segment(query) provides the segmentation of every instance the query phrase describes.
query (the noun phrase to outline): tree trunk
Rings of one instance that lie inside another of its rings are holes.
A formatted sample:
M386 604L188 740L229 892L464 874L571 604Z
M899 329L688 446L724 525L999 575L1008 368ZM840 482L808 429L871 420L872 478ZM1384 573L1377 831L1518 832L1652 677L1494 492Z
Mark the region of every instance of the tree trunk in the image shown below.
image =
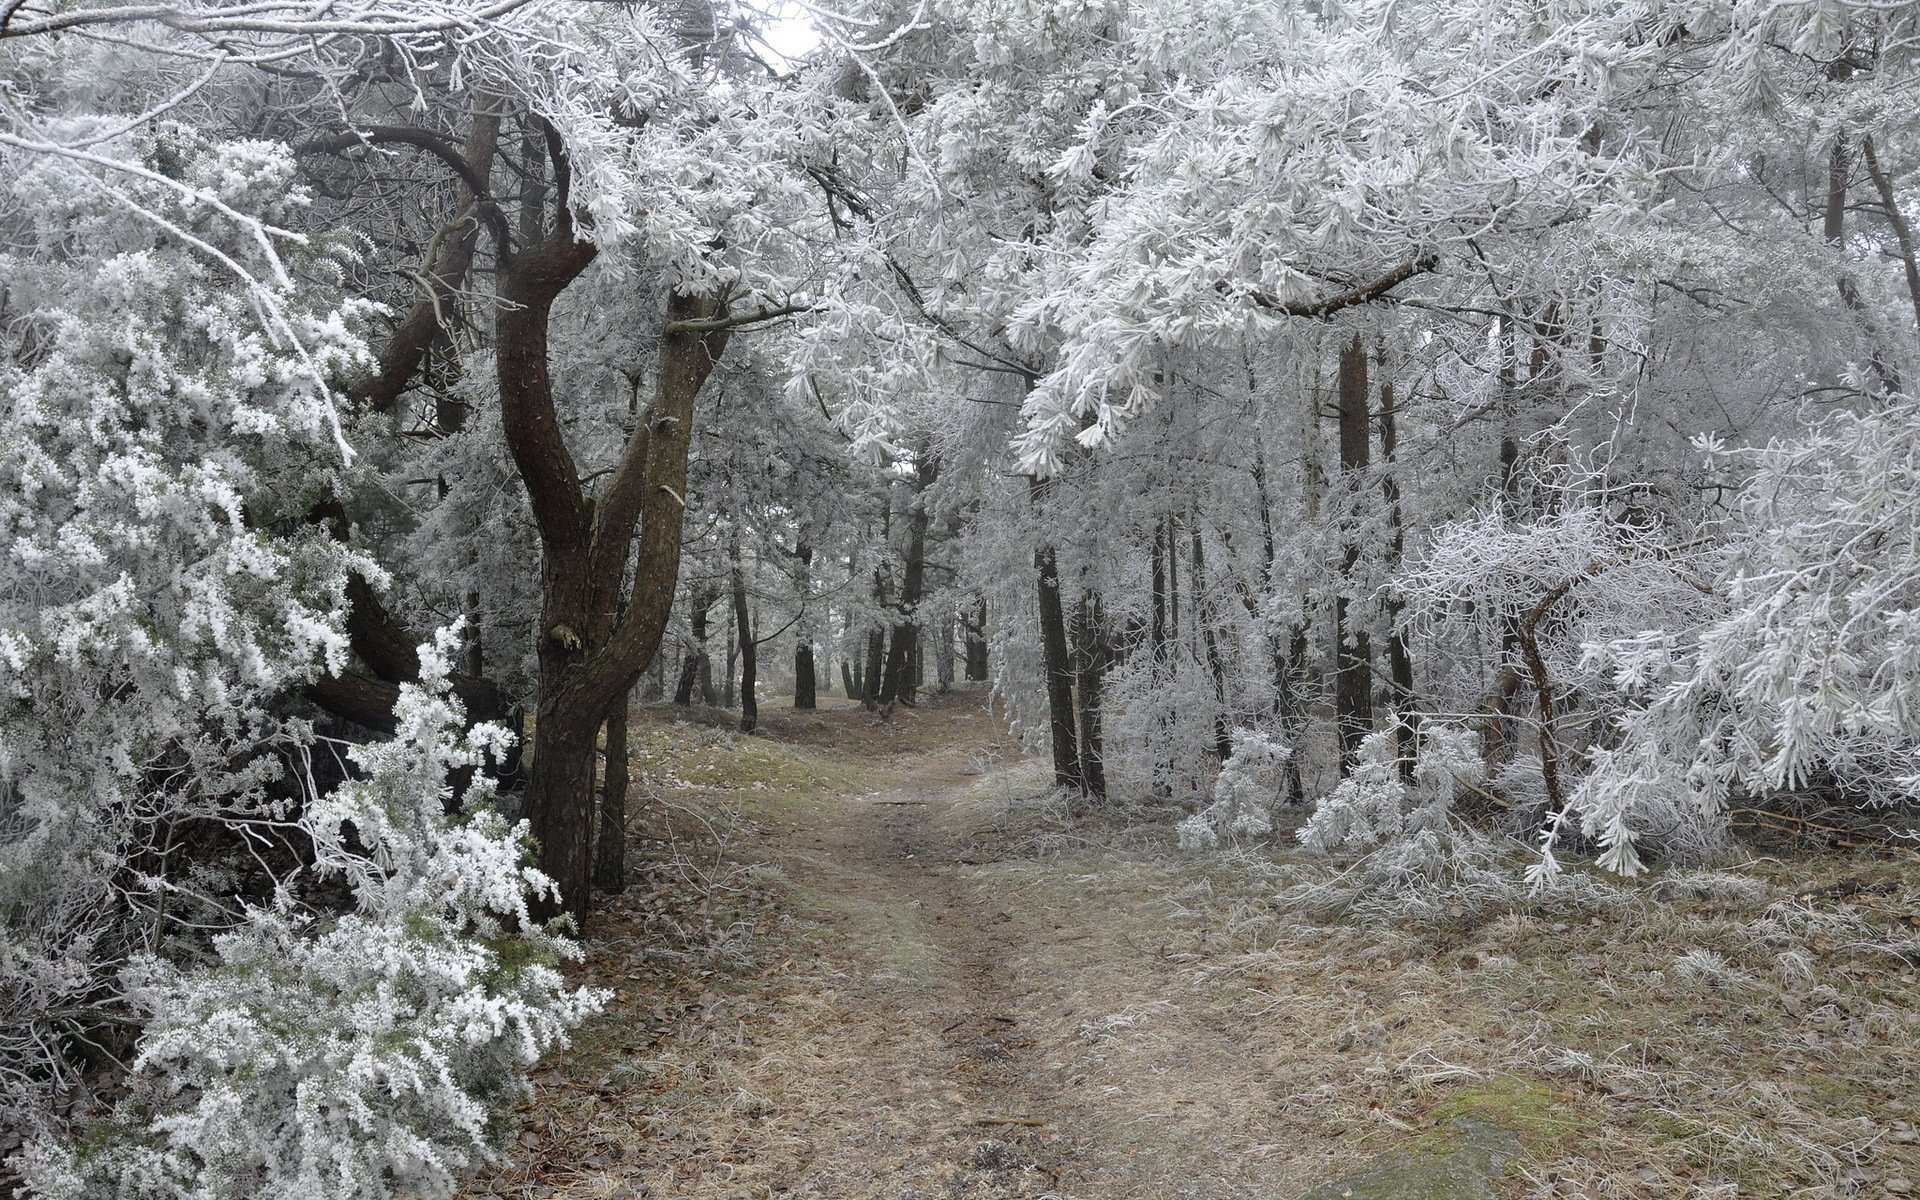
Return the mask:
M1204 656L1214 687L1216 705L1213 723L1214 731L1214 754L1223 762L1232 755L1232 746L1225 667L1215 628L1214 605L1207 592L1202 537L1196 515L1190 534L1191 565L1189 582L1193 595L1193 618L1199 625Z
M1074 620L1076 685L1078 709L1078 748L1080 772L1085 793L1096 799L1104 799L1107 794L1103 759L1102 696L1104 675L1111 661L1099 594L1089 590L1083 594Z
M1052 546L1043 546L1035 552L1039 617L1043 649L1055 782L1058 788L1072 792L1084 790L1077 748L1072 680L1073 673L1055 555Z
M733 609L740 659L739 683L741 716L739 727L743 733L753 733L757 727L757 699L755 692L757 673L757 650L742 567L736 546L731 576Z
M1911 225L1899 203L1891 179L1880 163L1872 136L1866 136L1862 143L1864 160L1881 201L1882 212L1894 234L1899 257L1902 264L1909 300L1914 310L1916 330L1920 330L1920 257L1917 253Z
M985 682L990 676L990 649L985 634L987 616L985 598L978 598L973 616L962 618L965 638L965 679L970 682Z
M878 708L880 701L879 697L886 654L886 636L884 630L876 626L869 631L864 658L865 673L861 685L861 700L868 709Z
M559 229L547 242L507 262L500 275L501 304L496 317L497 379L505 437L528 495L542 547L542 609L539 630L539 696L534 735L534 762L526 797L526 816L538 850L536 865L560 886L559 902L543 901L534 908L537 920L563 910L584 923L591 899L595 734L655 656L671 612L683 536L687 460L695 398L725 346L727 333L716 302L705 297L670 295L660 351L657 400L632 434L600 496L588 498L560 428L549 374L547 336L551 301L593 258L593 247L574 241L560 161ZM638 540L632 595L623 595L628 564Z
M793 707L797 710L814 710L817 702L817 683L813 624L804 614L795 633L795 687ZM803 540L796 547L796 579L801 605L806 607L811 587L812 548Z
M950 612L943 615L939 623L936 636L936 688L942 695L951 689L956 677L956 657L954 647L956 620Z
M605 723L604 744L604 761L596 852L595 883L602 890L614 892L624 891L627 812L626 804L629 787L628 732L629 700L624 696L616 702Z
M730 614L727 624L727 638L722 685L721 707L731 709L735 706L735 694L734 689L735 671L739 650L736 621Z
M665 658L657 653L643 680L641 698L643 703L657 703L665 697Z
M895 701L912 706L916 685L915 671L920 631L917 620L917 610L923 595L925 571L925 549L929 520L924 501L924 491L938 479L938 458L923 451L917 463L907 519L907 535L900 594L897 606L899 618L894 624L891 645L879 698L882 703Z
M694 595L689 620L692 643L683 661L674 696L674 702L681 707L690 707L696 683L703 691L703 702L710 705L712 701L708 649L709 630L708 625L710 610L716 597L711 591L702 590Z
M1350 594L1362 552L1357 533L1349 532L1343 560L1343 582L1335 604L1336 671L1335 704L1343 774L1354 765L1362 739L1373 729L1371 643L1365 628L1351 628ZM1357 333L1342 351L1339 364L1338 401L1340 465L1347 484L1346 497L1358 507L1357 476L1370 465L1367 358ZM1349 523L1350 531L1358 525L1357 518Z
M1848 151L1849 139L1844 132L1836 138L1830 154L1828 195L1823 220L1823 235L1826 241L1837 247L1843 247L1845 239L1845 218L1851 170ZM1900 391L1898 375L1885 359L1869 312L1852 274L1843 270L1838 281L1839 294L1847 308L1856 315L1870 344L1869 361L1880 383L1882 397Z
M1401 622L1404 606L1398 598L1390 596L1386 603L1386 617L1389 625L1388 662L1393 705L1396 752L1401 776L1408 785L1413 784L1415 745L1418 716L1415 710L1414 679L1409 640ZM1391 382L1381 385L1380 440L1385 471L1382 478L1383 497L1388 507L1389 544L1387 549L1389 570L1398 570L1405 555L1400 492L1396 467L1397 434L1395 390Z
M858 658L849 659L843 656L840 662L840 670L844 694L849 701L860 701L863 697L859 681L860 675Z

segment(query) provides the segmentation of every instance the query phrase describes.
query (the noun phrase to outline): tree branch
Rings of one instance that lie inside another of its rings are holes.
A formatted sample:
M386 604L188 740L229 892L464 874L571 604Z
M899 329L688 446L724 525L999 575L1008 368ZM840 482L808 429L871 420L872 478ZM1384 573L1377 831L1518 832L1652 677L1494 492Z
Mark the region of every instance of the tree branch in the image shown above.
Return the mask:
M1433 271L1438 265L1438 257L1428 254L1396 267L1372 282L1334 296L1312 301L1282 301L1268 293L1257 290L1245 293L1257 306L1283 316L1306 318L1325 318L1345 309L1362 305L1381 299L1401 284L1419 275Z
M375 412L388 412L403 394L437 338L442 336L443 322L469 272L478 243L478 224L473 218L474 209L482 203L482 194L469 187L453 220L434 239L438 248L422 273L428 294L419 299L392 333L378 357L378 370L348 391ZM476 112L462 161L473 175L484 180L491 170L498 143L500 118L496 113ZM496 238L504 237L504 221L494 229ZM486 209L498 218L498 208L486 201Z
M668 323L663 332L668 335L703 335L732 330L785 317L816 311L820 306L812 303L790 303L782 305L762 308L753 312L695 320L681 320Z
M296 148L297 155L336 154L356 147L392 144L408 145L423 150L437 158L457 174L473 196L486 199L490 194L487 181L476 169L446 138L430 130L414 126L386 125L362 129L351 129L307 142Z

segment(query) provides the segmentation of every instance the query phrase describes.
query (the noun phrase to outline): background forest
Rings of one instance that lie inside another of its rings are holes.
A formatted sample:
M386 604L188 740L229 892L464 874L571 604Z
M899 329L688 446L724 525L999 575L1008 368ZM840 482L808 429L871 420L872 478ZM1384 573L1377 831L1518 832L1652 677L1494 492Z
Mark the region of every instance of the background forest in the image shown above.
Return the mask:
M1623 875L1722 855L1743 823L1897 842L1920 799L1920 278L1910 217L1920 175L1920 3L1827 0L853 0L829 6L447 0L144 4L0 0L0 1133L31 1196L444 1196L497 1151L529 1068L607 997L561 974L596 895L624 885L629 700L797 708L833 692L888 712L960 680L985 682L1075 806L1152 806L1182 847L1203 851L1285 837L1363 862L1382 887L1496 864L1500 839L1525 840L1539 888L1574 858Z

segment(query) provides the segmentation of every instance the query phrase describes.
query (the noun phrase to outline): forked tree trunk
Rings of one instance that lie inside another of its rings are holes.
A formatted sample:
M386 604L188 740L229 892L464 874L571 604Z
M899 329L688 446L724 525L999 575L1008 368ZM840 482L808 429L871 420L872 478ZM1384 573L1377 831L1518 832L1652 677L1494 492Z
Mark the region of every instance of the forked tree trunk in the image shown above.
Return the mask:
M539 629L539 696L526 810L540 870L558 884L561 898L537 906L538 919L565 910L579 923L588 915L593 868L594 742L601 726L653 660L666 626L676 585L682 540L687 463L695 398L725 346L729 325L710 298L675 295L668 299L655 402L632 434L600 496L589 499L559 427L548 366L548 320L552 301L593 259L593 247L577 241L564 215L553 238L505 263L498 283L503 301L496 318L498 388L504 433L527 492L542 546L542 608ZM638 540L632 596L623 596L626 567ZM563 187L555 206L568 211Z

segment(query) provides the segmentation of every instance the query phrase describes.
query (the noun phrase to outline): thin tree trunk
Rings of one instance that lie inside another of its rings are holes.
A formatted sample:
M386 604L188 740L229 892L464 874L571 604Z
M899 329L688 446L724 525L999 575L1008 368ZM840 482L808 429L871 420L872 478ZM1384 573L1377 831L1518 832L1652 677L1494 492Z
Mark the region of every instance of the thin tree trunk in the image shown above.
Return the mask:
M1823 219L1823 237L1836 248L1844 248L1845 230L1844 226L1850 173L1847 138L1844 133L1836 138L1830 155L1828 196ZM1844 304L1859 320L1870 344L1869 361L1880 383L1883 396L1897 392L1900 386L1897 376L1882 354L1867 306L1859 294L1857 283L1851 274L1843 270L1838 282L1838 290Z
M1077 748L1072 680L1073 673L1055 555L1053 547L1044 545L1035 551L1034 560L1037 573L1037 595L1050 723L1051 741L1056 786L1071 793L1084 790Z
M1365 628L1351 628L1350 596L1361 554L1357 534L1349 533L1343 559L1343 582L1335 603L1336 674L1335 685L1336 725L1339 737L1343 773L1352 769L1362 739L1373 729L1371 644ZM1338 394L1340 468L1347 483L1346 494L1357 504L1356 477L1369 466L1370 441L1366 352L1357 333L1340 355Z
M735 670L740 650L736 622L730 615L727 624L727 638L722 679L721 707L731 709L735 707Z
M1916 258L1916 246L1910 223L1900 205L1890 177L1880 164L1875 143L1870 135L1863 139L1862 147L1864 160L1880 198L1883 212L1895 236L1910 301L1915 312L1916 330L1920 332L1920 262Z
M757 699L755 692L757 677L757 651L743 570L736 544L731 575L733 609L740 659L739 694L741 713L740 728L743 733L754 733L757 727Z
M692 644L683 660L673 702L683 707L690 707L696 684L701 688L704 704L712 704L708 642L709 638L709 614L716 597L712 591L704 589L694 594L689 619Z
M1418 717L1414 709L1414 678L1408 638L1401 621L1404 606L1397 597L1388 597L1385 614L1389 625L1388 658L1395 722L1396 751L1401 776L1407 784L1413 783L1415 744ZM1389 529L1388 568L1398 571L1404 557L1401 499L1396 465L1397 433L1395 390L1390 382L1381 385L1380 441L1385 470L1382 480L1383 496L1387 504Z
M942 616L937 629L936 640L936 686L938 691L944 694L952 688L956 678L956 658L954 646L956 619L950 612Z
M1189 584L1193 594L1193 618L1199 625L1204 656L1214 687L1216 705L1213 723L1214 731L1214 754L1223 762L1233 754L1224 661L1216 634L1212 600L1207 596L1202 537L1197 516L1190 531L1191 568Z
M861 684L861 700L869 710L879 707L879 694L886 655L886 640L884 630L876 626L869 630L864 657L865 672Z

